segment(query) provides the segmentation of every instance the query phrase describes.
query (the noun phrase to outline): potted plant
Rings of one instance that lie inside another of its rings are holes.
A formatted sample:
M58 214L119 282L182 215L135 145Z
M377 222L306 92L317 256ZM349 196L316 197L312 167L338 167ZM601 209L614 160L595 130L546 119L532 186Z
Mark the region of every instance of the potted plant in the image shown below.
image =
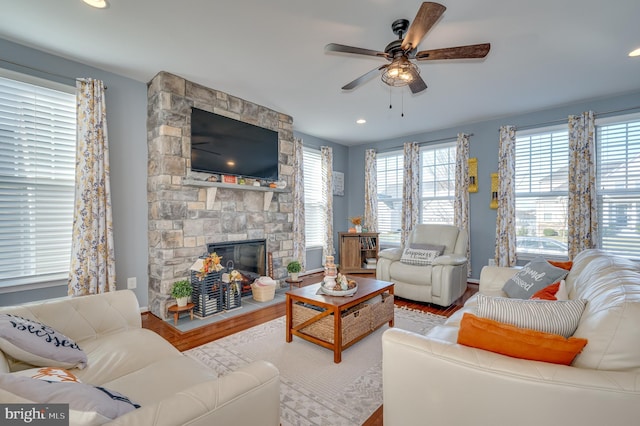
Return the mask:
M298 280L298 275L301 270L301 265L299 261L295 260L292 261L287 264L287 270L290 274L291 280L296 281Z
M192 288L191 283L187 280L182 280L174 282L173 286L171 290L171 296L175 298L178 306L181 307L186 306L188 300L192 293Z

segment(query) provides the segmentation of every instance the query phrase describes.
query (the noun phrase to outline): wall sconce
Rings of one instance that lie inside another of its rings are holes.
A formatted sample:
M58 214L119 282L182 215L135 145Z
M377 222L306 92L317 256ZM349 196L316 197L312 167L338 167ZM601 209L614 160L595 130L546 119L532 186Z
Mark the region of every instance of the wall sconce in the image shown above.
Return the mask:
M498 173L491 173L491 197L490 208L493 209L497 209L498 207Z
M468 175L469 179L468 192L473 193L478 192L478 179L477 162L477 158L468 158Z

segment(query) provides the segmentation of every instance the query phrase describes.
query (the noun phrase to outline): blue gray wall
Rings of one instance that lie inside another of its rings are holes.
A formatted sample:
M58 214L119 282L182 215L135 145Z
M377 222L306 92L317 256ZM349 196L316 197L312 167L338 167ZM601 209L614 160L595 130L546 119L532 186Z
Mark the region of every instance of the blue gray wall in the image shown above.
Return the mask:
M348 179L347 172L347 168L349 156L349 152L347 147L342 145L305 134L300 132L294 131L294 136L303 140L303 146L318 149L323 146L331 146L333 154L333 170L344 173L345 175L345 187L344 196L333 196L333 215L334 237L334 248L336 255L338 255L339 245L338 232L346 232L348 223L348 210L347 201L348 197L347 184ZM307 250L305 269L307 271L312 271L316 269L322 268L322 250ZM294 127L295 125L295 115L294 117Z
M10 42L0 38L0 67L74 86L75 77L89 77L103 80L108 88L106 98L108 117L108 133L110 149L111 180L117 288L122 289L127 287L127 278L136 276L137 284L135 291L141 306L147 306L148 294L147 201L146 179L147 171L147 142L146 138L147 96L146 84ZM49 298L66 296L68 288L64 285L53 287L0 294L0 305L8 305Z
M476 157L478 161L479 192L470 194L470 229L472 278L478 279L482 267L488 263L488 258L494 258L496 210L489 209L490 193L490 173L497 172L498 156L498 137L499 127L503 125L514 125L520 128L537 127L541 124L564 119L570 115L579 114L588 110L594 110L595 114L640 107L640 92L581 102L530 113L511 116L493 120L462 125L456 127L373 143L366 143L349 148L349 165L346 190L348 206L348 216L360 214L364 211L364 151L372 147L379 151L387 151L394 147L401 147L404 142L423 142L448 138L454 139L459 132L474 134L470 139L470 158ZM408 114L416 114L420 112L407 111ZM429 96L427 92L423 96Z
M127 277L137 277L136 293L141 306L146 306L148 302L147 198L146 185L147 152L146 129L147 103L146 84L79 63L0 39L0 67L72 85L76 77L91 77L103 80L107 86L108 129L110 146L111 179L117 283L118 289L126 288ZM401 146L406 141L420 142L452 137L460 132L473 133L470 142L470 156L478 158L479 192L470 194L472 276L478 279L481 268L494 253L496 211L489 209L489 174L497 170L497 143L499 126L508 124L526 127L557 120L592 109L597 113L640 106L640 92L576 103L535 112L481 122L405 137L347 147L297 132L293 132L309 147L332 146L334 155L334 170L345 173L345 196L334 196L334 247L338 250L337 232L347 231L349 217L364 214L364 152L368 147L382 151ZM66 295L66 285L52 288L6 293L0 293L0 306ZM62 77L53 76L29 68L46 71ZM420 112L406 111L411 114Z

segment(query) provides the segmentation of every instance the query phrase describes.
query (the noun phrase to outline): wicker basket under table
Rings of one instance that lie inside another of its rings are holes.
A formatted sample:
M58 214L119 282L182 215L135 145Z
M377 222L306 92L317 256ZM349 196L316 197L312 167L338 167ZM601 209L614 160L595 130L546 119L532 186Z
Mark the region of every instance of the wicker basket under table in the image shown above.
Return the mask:
M361 303L342 313L342 341L343 345L347 345L357 338L367 333L372 330L371 305ZM333 313L320 319L299 330L299 331L327 342L334 344L334 320ZM292 304L292 316L293 326L296 327L301 324L317 315L321 311L301 304Z

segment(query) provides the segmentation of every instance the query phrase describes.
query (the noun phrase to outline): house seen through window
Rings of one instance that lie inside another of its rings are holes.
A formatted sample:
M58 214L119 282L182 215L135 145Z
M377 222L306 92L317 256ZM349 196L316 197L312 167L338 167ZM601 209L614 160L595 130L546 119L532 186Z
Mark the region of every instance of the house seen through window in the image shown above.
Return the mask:
M317 248L323 246L326 230L327 216L327 200L322 188L322 171L321 154L319 150L304 147L303 152L304 195L305 215L305 239L307 248Z

